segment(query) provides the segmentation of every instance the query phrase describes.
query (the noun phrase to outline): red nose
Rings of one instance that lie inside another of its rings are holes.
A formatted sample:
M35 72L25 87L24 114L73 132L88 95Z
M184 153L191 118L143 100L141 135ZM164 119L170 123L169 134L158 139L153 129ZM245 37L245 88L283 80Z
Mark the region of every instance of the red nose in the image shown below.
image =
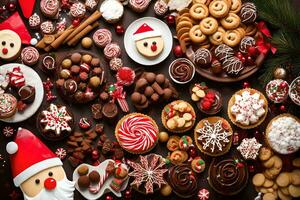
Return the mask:
M151 49L153 52L157 50L157 47L154 43L152 46L151 44Z
M8 49L7 48L3 48L2 51L3 54L7 54L8 53Z
M56 180L52 178L47 178L44 182L44 186L47 190L51 190L55 189L56 185Z

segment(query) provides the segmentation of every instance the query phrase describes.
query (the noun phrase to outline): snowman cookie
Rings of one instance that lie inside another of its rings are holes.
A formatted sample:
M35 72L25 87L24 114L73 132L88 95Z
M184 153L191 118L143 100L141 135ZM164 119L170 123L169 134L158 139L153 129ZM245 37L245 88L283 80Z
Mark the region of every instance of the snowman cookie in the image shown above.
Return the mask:
M9 61L16 59L19 56L21 48L21 39L18 34L13 31L9 30L1 30L0 33L0 59L6 60Z
M140 54L148 58L153 59L157 57L163 50L164 46L164 42L162 36L162 34L157 30L155 30L148 25L149 24L143 23L137 30L133 35L133 36L135 43L137 49Z

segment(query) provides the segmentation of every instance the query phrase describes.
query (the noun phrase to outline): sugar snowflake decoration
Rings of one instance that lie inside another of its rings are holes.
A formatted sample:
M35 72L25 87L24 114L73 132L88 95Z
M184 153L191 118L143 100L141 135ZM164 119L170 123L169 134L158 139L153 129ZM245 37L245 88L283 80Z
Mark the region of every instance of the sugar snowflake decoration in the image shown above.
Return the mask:
M197 131L200 135L198 138L198 140L204 140L203 144L203 148L204 150L211 146L211 151L214 152L215 150L215 148L218 148L221 152L223 147L222 144L223 143L228 143L231 141L227 138L232 135L231 134L231 133L226 131L222 126L222 122L223 121L219 120L215 123L211 124L208 120L204 120L204 124L203 128L198 129Z
M61 132L66 130L66 131L70 132L71 130L71 128L69 124L67 123L69 122L73 119L72 118L67 111L65 106L62 106L58 108L56 105L52 104L50 104L49 110L50 111L46 110L42 112L44 117L41 119L41 123L46 124L45 126L45 130L53 130L58 135L60 135Z
M244 139L243 139L241 144L237 147L237 149L241 154L244 158L245 159L256 159L257 156L260 149L262 145L260 143L259 144L255 138L246 138Z
M169 170L162 168L166 164L165 163L161 158L161 156L154 154L150 154L145 156L140 156L140 160L138 163L136 162L129 161L128 163L133 169L133 171L128 175L135 178L131 185L135 185L138 189L143 183L145 185L146 193L146 194L154 192L153 188L155 183L159 189L163 184L167 184L166 183L164 179L163 174Z

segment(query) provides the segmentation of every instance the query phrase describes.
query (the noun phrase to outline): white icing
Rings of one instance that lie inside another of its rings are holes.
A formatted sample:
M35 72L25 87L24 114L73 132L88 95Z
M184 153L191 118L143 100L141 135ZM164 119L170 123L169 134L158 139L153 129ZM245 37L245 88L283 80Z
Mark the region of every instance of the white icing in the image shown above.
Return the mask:
M122 17L124 10L124 8L122 4L117 0L106 0L101 4L100 11L101 12L103 17L108 21L112 21L120 19Z
M300 148L300 124L298 121L291 117L281 117L273 121L270 127L270 131L267 136L268 141L270 145L273 149L279 153L283 154L287 154L295 152Z
M261 117L265 114L266 110L264 109L265 103L263 99L260 99L260 94L258 93L251 94L249 91L244 91L241 95L237 94L235 96L235 101L233 105L230 109L231 113L236 116L236 122L237 122L243 125L248 125L257 123Z
M262 145L260 143L259 144L255 138L246 138L244 139L243 139L241 144L237 147L237 149L245 159L256 159L257 156L260 148Z

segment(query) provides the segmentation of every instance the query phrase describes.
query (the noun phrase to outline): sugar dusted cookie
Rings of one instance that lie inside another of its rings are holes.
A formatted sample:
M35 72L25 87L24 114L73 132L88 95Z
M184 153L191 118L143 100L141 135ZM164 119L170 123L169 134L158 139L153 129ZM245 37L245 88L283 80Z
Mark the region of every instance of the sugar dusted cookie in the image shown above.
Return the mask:
M9 30L1 30L0 33L0 59L6 60L10 61L15 59L19 56L21 48L21 40L18 34L13 31Z
M144 56L152 59L158 56L163 50L164 46L164 42L162 38L162 35L159 30L155 30L148 25L149 24L143 23L137 30L133 35L134 41L135 41L136 47L139 53Z

